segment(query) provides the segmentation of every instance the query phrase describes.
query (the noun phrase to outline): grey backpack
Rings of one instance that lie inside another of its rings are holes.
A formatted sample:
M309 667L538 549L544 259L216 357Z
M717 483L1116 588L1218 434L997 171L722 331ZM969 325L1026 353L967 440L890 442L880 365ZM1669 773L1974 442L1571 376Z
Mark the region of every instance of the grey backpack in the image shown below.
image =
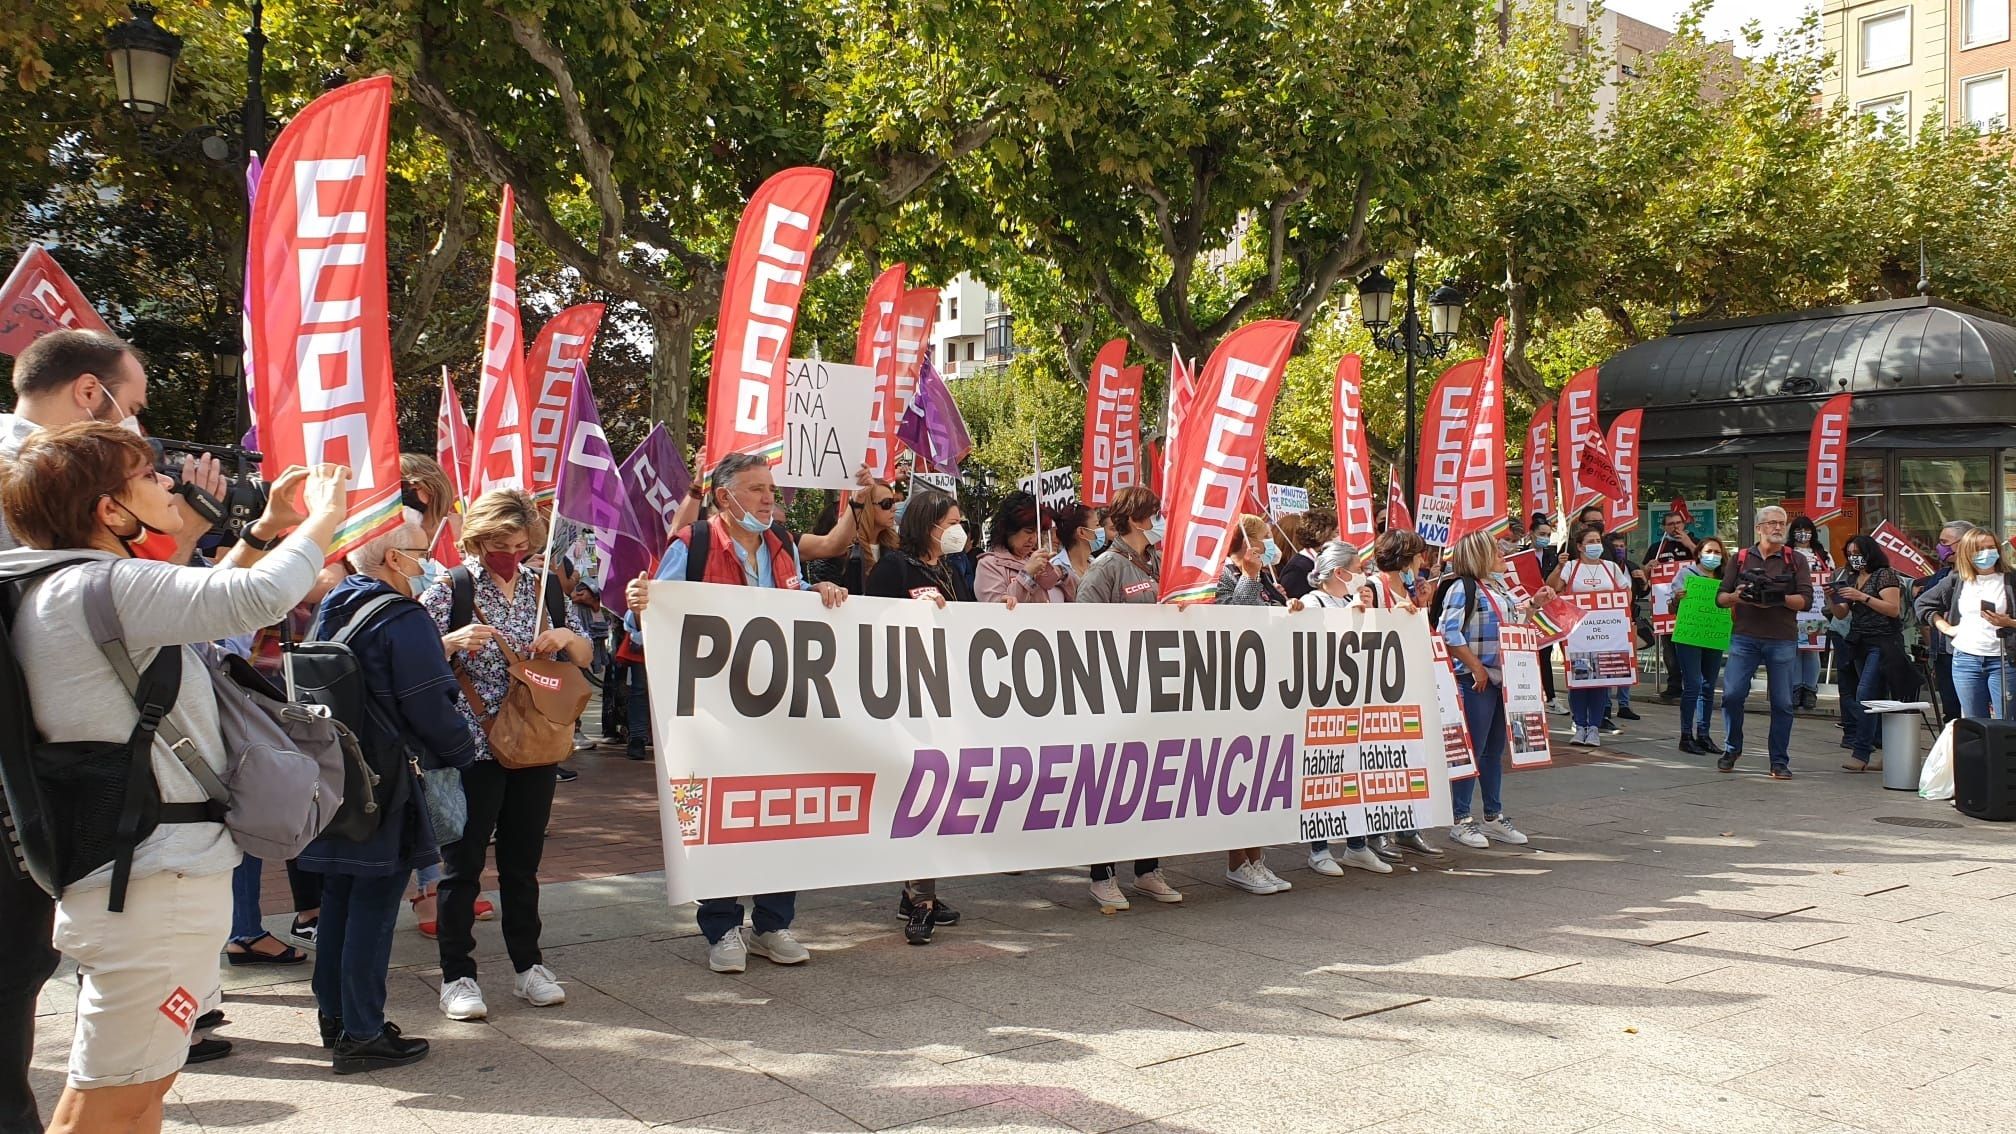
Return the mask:
M273 862L295 858L329 823L341 808L346 766L367 766L355 736L321 707L292 703L245 660L205 644L194 647L209 671L227 763L221 778L194 749L193 743L164 715L156 731L211 800L226 807L224 821L241 851ZM129 691L138 691L141 679L125 646L110 587L110 574L118 561L97 561L87 566L86 618L95 642Z

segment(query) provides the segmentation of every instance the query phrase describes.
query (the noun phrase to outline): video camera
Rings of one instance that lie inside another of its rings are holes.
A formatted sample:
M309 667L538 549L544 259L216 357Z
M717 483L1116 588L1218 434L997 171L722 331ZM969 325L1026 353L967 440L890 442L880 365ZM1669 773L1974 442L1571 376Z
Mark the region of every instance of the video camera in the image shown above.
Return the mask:
M1761 567L1755 567L1741 573L1736 590L1737 597L1743 602L1765 606L1783 606L1795 585L1793 578L1775 576L1767 572Z
M236 446L205 444L150 436L147 440L156 453L156 470L174 481L174 492L212 525L212 531L228 539L236 540L246 527L264 513L269 493L256 471L263 459L263 454ZM191 458L203 455L213 456L223 467L225 490L221 500L183 478L184 467Z

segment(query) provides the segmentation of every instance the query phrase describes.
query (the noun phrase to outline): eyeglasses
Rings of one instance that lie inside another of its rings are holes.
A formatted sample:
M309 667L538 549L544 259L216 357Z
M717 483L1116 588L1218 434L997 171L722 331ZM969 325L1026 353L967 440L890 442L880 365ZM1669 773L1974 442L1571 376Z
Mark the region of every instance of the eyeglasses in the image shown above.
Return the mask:
M1787 525L1787 521L1782 520L1763 520L1757 521L1757 525L1761 527L1783 527Z

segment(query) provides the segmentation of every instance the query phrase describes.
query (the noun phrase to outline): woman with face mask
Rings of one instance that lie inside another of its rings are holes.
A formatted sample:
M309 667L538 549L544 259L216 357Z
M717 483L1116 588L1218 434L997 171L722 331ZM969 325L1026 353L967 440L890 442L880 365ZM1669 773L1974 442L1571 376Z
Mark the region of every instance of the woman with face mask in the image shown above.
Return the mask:
M1903 585L1880 545L1872 537L1860 535L1851 538L1844 549L1845 567L1831 580L1827 590L1828 614L1849 624L1840 661L1842 669L1842 710L1851 725L1846 742L1852 749L1851 761L1842 765L1844 771L1859 772L1881 767L1871 763L1879 721L1876 714L1863 711L1863 703L1882 697L1890 687L1886 675L1894 665L1910 666L1902 635Z
M253 527L278 543L245 568L189 568L173 561L187 522L144 439L113 424L80 421L28 437L0 481L0 512L21 546L0 555L0 574L46 573L24 585L11 630L36 729L47 743L148 744L134 696L101 650L86 617L93 579L104 578L134 671L149 675L164 650L181 668L165 720L184 736L183 755L222 775L228 755L209 672L196 647L248 634L285 616L308 591L347 512L348 469L332 465L290 470L272 484L290 523L272 527L273 506ZM178 815L137 842L124 883L123 910L111 910L114 868L110 862L64 888L62 896L37 908L10 904L9 917L40 919L42 937L78 965L77 1033L68 1062L68 1080L48 1128L63 1133L161 1130L163 1099L189 1056L191 1030L221 998L217 959L231 928L231 877L241 854L221 820ZM209 795L158 731L145 752L163 806L200 805ZM37 958L9 954L8 965L33 966Z
M1788 527L1788 541L1791 547L1806 557L1811 575L1816 580L1825 577L1832 572L1833 566L1813 520L1803 514L1793 518ZM1810 710L1817 707L1817 692L1823 651L1801 650L1798 654L1796 697L1799 707Z
M386 978L398 908L410 871L439 862L440 854L417 775L367 839L351 840L324 833L296 859L300 869L324 876L324 885L313 983L322 1046L330 1050L337 1074L401 1066L426 1057L428 1041L407 1035L385 1018ZM356 548L346 558L353 572L324 598L313 637L323 641L345 631L377 711L370 715L359 743L415 752L425 768L464 768L475 758L475 728L458 707L458 691L433 622L414 598L427 590L427 530L421 513L407 509L399 527Z
M1096 557L1107 548L1110 538L1100 511L1092 508L1074 500L1056 511L1055 528L1059 550L1050 563L1068 575L1075 585L1082 581Z
M997 509L989 526L989 548L977 563L974 590L979 601L997 602L1011 596L1017 601L1059 603L1072 601L1077 585L1076 578L1053 562L1054 550L1044 545L1048 517L1040 516L1037 498L1028 492L1011 492Z
M1580 530L1570 545L1573 558L1564 558L1548 581L1548 586L1558 593L1587 593L1630 589L1631 577L1609 556L1602 528L1592 525ZM1610 689L1600 688L1569 689L1569 699L1574 729L1571 746L1600 747L1601 726L1609 705Z
M1105 520L1118 534L1105 553L1094 559L1079 584L1075 603L1122 603L1153 605L1157 602L1161 569L1160 547L1164 531L1160 499L1147 487L1136 485L1121 489L1107 505ZM1182 903L1183 895L1168 884L1155 858L1144 858L1133 861L1133 891L1153 901L1169 904ZM1115 863L1090 866L1090 894L1102 912L1120 912L1132 907L1120 888Z
M1964 716L1975 719L2011 719L2010 689L2016 682L2011 676L2012 648L2016 648L2016 571L2012 571L2006 548L1989 529L1974 528L1962 535L1954 546L1955 572L1922 595L1914 602L1914 614L1949 637L1954 654L1952 672Z
M931 601L941 609L949 602L975 602L977 597L963 575L947 562L948 557L966 550L968 538L961 510L953 496L933 490L920 490L907 500L899 530L897 551L882 558L868 579L866 593L869 597ZM961 914L938 896L935 878L921 878L906 882L898 906L898 915L905 923L905 939L912 945L928 945L936 928L957 924ZM1018 604L1013 594L1000 599L1011 610Z
M1313 588L1287 604L1291 612L1313 609L1362 609L1377 601L1366 577L1357 571L1359 560L1357 550L1339 539L1321 546L1308 579ZM1342 856L1334 855L1327 839L1308 843L1310 869L1319 874L1333 877L1342 876L1346 866L1379 874L1392 873L1391 863L1399 861L1401 852L1391 848L1382 835L1377 852L1364 835L1351 835L1345 839L1346 848Z
M1675 642L1675 658L1681 682L1679 749L1682 753L1720 756L1720 745L1711 739L1709 729L1712 695L1722 663L1722 650L1683 644ZM1695 577L1720 578L1726 552L1721 539L1711 536L1700 540L1696 548L1696 558L1683 563L1674 582L1674 595L1684 594L1686 578Z
M1252 605L1285 606L1287 598L1271 578L1271 570L1281 561L1281 549L1269 532L1266 522L1260 515L1244 514L1232 529L1225 565L1217 590L1216 601L1217 605Z

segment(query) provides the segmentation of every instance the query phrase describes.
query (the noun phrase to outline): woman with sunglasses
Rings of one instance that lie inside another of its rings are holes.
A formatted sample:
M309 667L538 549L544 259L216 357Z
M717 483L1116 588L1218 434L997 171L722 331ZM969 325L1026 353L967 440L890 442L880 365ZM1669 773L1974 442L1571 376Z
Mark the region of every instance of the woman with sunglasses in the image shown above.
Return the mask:
M865 489L829 502L814 528L815 534L828 536L844 527L851 527L851 543L843 554L807 562L807 577L813 582L833 582L854 595L864 594L867 580L884 555L898 548L896 517L897 498L892 486L886 481L872 480ZM852 525L841 525L843 513Z

